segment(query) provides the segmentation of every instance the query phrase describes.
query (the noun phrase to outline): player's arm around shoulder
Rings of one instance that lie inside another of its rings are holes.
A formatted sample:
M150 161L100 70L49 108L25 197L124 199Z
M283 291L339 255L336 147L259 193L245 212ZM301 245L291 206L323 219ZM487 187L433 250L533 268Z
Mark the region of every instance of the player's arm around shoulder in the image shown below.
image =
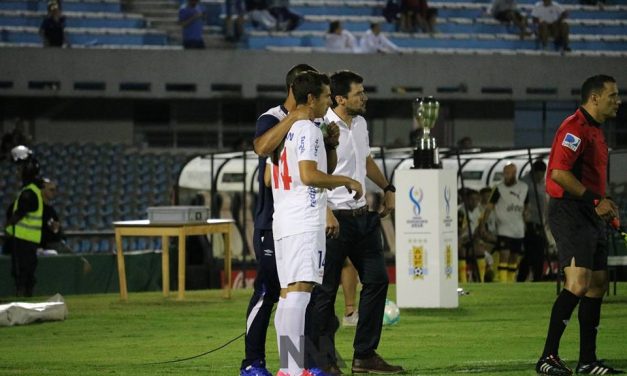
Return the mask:
M253 142L254 152L260 156L270 156L281 143L294 123L300 120L308 120L310 116L310 110L306 108L299 108L289 112L287 116L273 125L269 127L259 123L268 120L262 119L263 116L259 118L257 125L258 133Z

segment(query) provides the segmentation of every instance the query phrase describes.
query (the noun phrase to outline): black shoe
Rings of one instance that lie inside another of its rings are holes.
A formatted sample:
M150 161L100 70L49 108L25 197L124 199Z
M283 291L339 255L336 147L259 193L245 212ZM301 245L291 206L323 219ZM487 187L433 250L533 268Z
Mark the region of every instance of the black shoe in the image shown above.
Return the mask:
M552 355L548 355L550 356L543 357L539 359L536 365L536 371L538 375L559 376L569 376L573 374L573 372L559 357Z
M587 364L582 364L580 362L577 366L576 371L577 374L584 374L603 375L620 374L624 374L625 372L621 370L615 369L611 367L604 364L603 361L598 360Z
M366 373L389 374L399 374L404 372L403 367L391 365L381 358L378 354L374 353L372 356L366 359L358 359L354 358L352 364L352 373Z
M333 363L321 368L326 374L327 374L335 376L338 375L343 375L343 373L339 367L334 363Z

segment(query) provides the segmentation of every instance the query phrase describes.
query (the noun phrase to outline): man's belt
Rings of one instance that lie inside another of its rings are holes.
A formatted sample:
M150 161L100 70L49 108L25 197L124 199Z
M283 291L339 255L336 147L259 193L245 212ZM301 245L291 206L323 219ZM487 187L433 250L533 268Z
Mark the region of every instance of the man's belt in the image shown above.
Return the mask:
M356 209L343 209L333 210L333 213L337 216L343 216L356 217L366 215L368 212L368 206L366 205Z

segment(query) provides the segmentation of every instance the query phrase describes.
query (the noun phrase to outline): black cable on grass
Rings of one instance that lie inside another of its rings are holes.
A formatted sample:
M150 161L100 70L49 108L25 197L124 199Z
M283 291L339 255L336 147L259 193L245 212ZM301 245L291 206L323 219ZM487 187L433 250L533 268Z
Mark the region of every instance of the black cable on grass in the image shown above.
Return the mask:
M160 362L147 363L144 365L155 365L173 363L181 362L190 360L204 356L210 354L223 348L227 346L242 337L247 333L245 332L240 335L230 340L224 344L218 347L203 353L193 356L181 359L172 360Z

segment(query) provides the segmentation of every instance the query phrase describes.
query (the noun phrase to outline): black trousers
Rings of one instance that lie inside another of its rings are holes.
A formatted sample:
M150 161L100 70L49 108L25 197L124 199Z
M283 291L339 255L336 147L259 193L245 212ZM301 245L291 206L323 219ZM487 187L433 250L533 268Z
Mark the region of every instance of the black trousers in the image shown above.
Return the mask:
M35 273L38 262L37 255L37 250L38 244L23 240L21 239L14 238L10 241L11 247L11 262L12 268L11 272L13 277L14 277L16 289L16 296L25 296L29 297L33 295L33 292L36 281L35 277Z
M338 363L334 347L334 335L338 327L334 307L338 288L341 281L341 273L346 257L349 257L358 272L363 287L360 295L359 308L359 319L354 340L354 358L363 359L371 356L377 348L380 340L382 328L382 321L389 282L383 254L383 245L380 220L378 213L370 212L359 217L337 215L340 226L340 236L336 239L328 239L327 243L323 283L317 290L315 298L315 321L316 329L314 333L319 336L316 340L323 358L328 362Z
M545 231L537 224L528 222L526 225L525 236L523 241L524 249L523 257L520 263L517 278L518 283L526 280L530 270L533 272L533 281L537 282L542 280L544 259L544 240L541 231Z
M254 285L254 291L247 310L247 329L245 339L245 349L246 357L242 362L241 368L243 369L255 362L265 362L265 347L267 332L274 304L278 301L280 293L280 284L277 272L274 246L273 233L269 230L261 230L255 229L253 236L253 244L257 261L257 273Z

